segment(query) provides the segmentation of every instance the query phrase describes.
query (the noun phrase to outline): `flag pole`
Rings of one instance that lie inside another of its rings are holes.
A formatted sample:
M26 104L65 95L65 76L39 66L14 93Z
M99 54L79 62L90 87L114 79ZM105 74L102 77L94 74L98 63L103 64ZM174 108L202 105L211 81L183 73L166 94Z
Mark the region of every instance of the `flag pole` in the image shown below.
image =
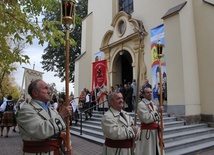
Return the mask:
M137 124L137 112L139 99L140 83L140 62L141 58L142 46L142 41L145 35L147 35L147 33L144 28L143 25L142 21L139 22L139 27L137 30L135 27L134 31L138 33L139 37L139 48L137 58L138 56L137 65L138 63L137 68L137 77L136 81L137 83L136 94L134 110L134 126L138 125ZM133 145L132 150L132 155L136 154L134 153L135 145ZM133 139L133 144L135 144L135 139Z
M159 106L162 107L163 105L163 100L162 85L162 65L161 60L163 55L162 52L163 48L163 44L161 44L160 40L159 40L156 46L157 50L157 52L159 63L159 75L160 87L159 85L160 95L159 93L160 97ZM160 114L160 127L161 125L160 133L161 137L160 139L160 143L161 155L163 155L163 112L161 109Z

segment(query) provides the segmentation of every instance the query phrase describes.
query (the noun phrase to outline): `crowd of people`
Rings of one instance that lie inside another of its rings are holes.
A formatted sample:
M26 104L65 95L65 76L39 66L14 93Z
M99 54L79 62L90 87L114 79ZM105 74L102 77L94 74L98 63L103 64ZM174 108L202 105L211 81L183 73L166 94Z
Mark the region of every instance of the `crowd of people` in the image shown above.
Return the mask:
M97 86L94 91L90 91L86 88L83 88L79 96L78 106L82 108L85 110L89 108L91 109L85 112L86 120L90 117L91 118L92 117L93 109L96 110L102 110L100 109L107 111L110 107L108 101L108 95L116 91L117 92L121 92L123 98L125 103L124 104L123 110L124 110L127 112L132 112L134 111L134 107L136 95L136 88L137 86L135 78L132 82L132 83L129 82L125 84L118 84L114 86L111 86L109 92L103 84L101 87ZM95 107L93 108L90 107L94 107L93 106Z
M85 88L82 90L79 97L77 97L78 101L77 104L73 95L70 96L69 101L70 103L67 107L62 98L50 98L50 91L47 84L42 80L38 79L31 83L28 88L28 92L32 99L28 104L24 99L20 99L18 103L15 104L12 100L12 96L8 96L7 100L4 101L0 108L0 110L3 114L1 121L1 136L3 136L3 131L5 127L7 129L5 137L8 137L9 133L10 127L14 127L14 132L17 124L23 141L23 152L26 154L36 153L45 154L64 154L68 155L72 154L72 149L67 149L65 144L66 144L65 132L66 128L66 119L70 118L70 126L73 119L77 125L79 118L79 114L80 110L84 111L86 120L93 116L93 110L99 110L100 107L107 109L102 118L101 125L105 141L103 148L103 155L110 155L114 154L123 155L131 155L133 152L133 146L136 155L146 154L149 155L160 155L161 149L160 145L164 146L160 134L162 130L160 124L160 113L163 112L163 106L156 106L152 100L152 88L147 79L141 90L141 99L138 104L137 114L141 123L139 127L134 123L134 119L128 114L134 110L136 97L136 89L137 85L135 79L130 83L117 85L108 91L107 91L105 87L97 87L95 91L90 91ZM107 102L107 107L103 105Z

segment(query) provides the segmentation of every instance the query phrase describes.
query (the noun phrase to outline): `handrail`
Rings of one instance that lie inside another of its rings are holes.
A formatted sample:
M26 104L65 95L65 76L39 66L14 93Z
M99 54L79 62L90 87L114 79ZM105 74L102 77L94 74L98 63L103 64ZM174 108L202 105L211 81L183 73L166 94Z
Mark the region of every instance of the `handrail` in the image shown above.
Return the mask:
M82 135L82 121L83 123L82 118L83 113L84 113L102 104L103 104L103 115L105 110L104 107L104 103L109 100L106 100L104 101L89 108L80 112L80 135ZM91 101L91 103L94 102L96 101Z

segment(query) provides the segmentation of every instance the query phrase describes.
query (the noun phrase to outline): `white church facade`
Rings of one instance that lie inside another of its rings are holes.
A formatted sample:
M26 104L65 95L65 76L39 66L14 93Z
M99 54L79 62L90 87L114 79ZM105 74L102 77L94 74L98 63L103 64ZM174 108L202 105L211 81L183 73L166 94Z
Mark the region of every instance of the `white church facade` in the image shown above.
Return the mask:
M152 39L160 37L164 37L164 52L165 70L167 77L164 79L167 84L167 113L171 115L181 116L188 122L213 122L214 118L214 92L212 91L214 87L214 69L211 67L214 57L213 41L214 31L213 27L214 23L214 0L122 0L88 0L88 14L82 22L82 32L81 55L75 60L75 74L74 95L78 96L83 88L92 89L92 64L95 60L95 55L99 53L101 59L107 60L107 90L110 90L110 87L125 81L130 82L134 79L139 79L138 84L140 88L143 84L145 79L149 79L150 83L154 84L152 49ZM153 37L151 33L153 29L163 25L164 29L163 33L158 33Z

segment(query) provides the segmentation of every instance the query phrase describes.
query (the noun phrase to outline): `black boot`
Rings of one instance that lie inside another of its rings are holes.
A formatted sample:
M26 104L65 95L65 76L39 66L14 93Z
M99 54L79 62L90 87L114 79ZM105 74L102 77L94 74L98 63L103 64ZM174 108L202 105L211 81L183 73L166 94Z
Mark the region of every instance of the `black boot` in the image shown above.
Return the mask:
M92 117L92 113L89 113L90 119Z

